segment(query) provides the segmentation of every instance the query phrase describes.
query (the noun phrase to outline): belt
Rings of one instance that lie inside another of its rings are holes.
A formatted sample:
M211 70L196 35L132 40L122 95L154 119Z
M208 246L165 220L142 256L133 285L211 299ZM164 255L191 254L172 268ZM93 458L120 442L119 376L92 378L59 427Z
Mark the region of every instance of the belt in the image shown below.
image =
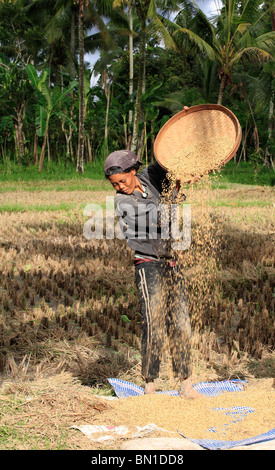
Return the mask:
M158 262L168 262L170 267L174 267L176 264L175 260L164 258L159 258L143 255L144 256L135 254L134 263L135 266L145 262L153 262L151 261Z

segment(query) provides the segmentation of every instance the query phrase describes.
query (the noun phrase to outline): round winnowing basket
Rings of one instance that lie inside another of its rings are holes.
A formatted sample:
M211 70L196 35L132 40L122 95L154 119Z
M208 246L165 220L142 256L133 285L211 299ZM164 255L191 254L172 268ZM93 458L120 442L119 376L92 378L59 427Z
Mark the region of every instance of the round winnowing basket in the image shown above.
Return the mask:
M166 123L160 130L155 140L154 149L155 158L162 167L170 171L176 168L180 171L182 166L185 170L184 176L187 180L207 174L219 169L229 161L236 153L239 147L241 140L241 128L238 120L234 114L224 106L213 104L202 104L185 109L175 115L170 119Z

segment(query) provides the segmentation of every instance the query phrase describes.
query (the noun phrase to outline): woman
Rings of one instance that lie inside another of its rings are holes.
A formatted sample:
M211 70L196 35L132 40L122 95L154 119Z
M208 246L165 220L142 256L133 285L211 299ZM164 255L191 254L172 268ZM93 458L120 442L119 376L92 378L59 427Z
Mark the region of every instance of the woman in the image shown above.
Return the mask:
M122 230L129 245L135 254L135 275L140 301L142 321L142 374L145 379L145 393L156 393L154 380L158 377L161 357L166 333L168 337L174 375L180 379L180 396L188 398L197 398L201 396L192 386L191 380L190 355L190 348L191 330L183 278L173 258L170 239L163 235L163 227L165 216L160 219L159 206L164 188L169 188L169 183L166 172L156 161L138 174L136 174L141 164L135 154L127 149L111 153L105 161L104 172L116 191L115 204L116 213L120 220ZM164 232L167 236L167 222Z

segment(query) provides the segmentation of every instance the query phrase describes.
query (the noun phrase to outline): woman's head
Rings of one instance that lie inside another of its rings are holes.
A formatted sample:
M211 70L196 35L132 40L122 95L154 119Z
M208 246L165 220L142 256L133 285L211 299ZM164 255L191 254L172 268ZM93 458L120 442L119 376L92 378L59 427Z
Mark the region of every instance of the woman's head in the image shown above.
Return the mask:
M122 192L126 194L132 194L136 187L136 170L134 169L130 169L129 171L125 172L120 172L109 176L108 178L110 182L113 186L116 191Z
M128 150L122 150L113 152L108 156L105 162L104 169L105 176L107 177L115 189L126 194L131 194L134 190L137 183L136 174L141 164L136 155L132 151Z

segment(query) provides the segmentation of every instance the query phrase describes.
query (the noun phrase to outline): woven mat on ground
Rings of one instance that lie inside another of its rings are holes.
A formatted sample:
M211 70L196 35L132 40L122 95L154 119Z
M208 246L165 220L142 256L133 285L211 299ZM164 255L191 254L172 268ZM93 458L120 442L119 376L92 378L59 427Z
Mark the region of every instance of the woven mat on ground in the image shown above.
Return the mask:
M275 428L263 434L243 440L235 441L226 441L207 439L190 439L179 432L181 436L197 444L206 449L212 450L227 449L238 446L243 446L267 441L275 439ZM224 392L241 392L246 381L238 380L224 380L226 381L214 382L203 382L193 385L193 388L200 392L202 394L213 397L219 395ZM125 398L135 396L144 395L144 389L141 387L129 382L121 380L122 379L109 378L108 381L113 388L118 398ZM253 409L245 407L235 407L231 409L232 414L236 413L244 418L247 413L253 412ZM177 390L158 392L156 393L176 396L180 394Z

